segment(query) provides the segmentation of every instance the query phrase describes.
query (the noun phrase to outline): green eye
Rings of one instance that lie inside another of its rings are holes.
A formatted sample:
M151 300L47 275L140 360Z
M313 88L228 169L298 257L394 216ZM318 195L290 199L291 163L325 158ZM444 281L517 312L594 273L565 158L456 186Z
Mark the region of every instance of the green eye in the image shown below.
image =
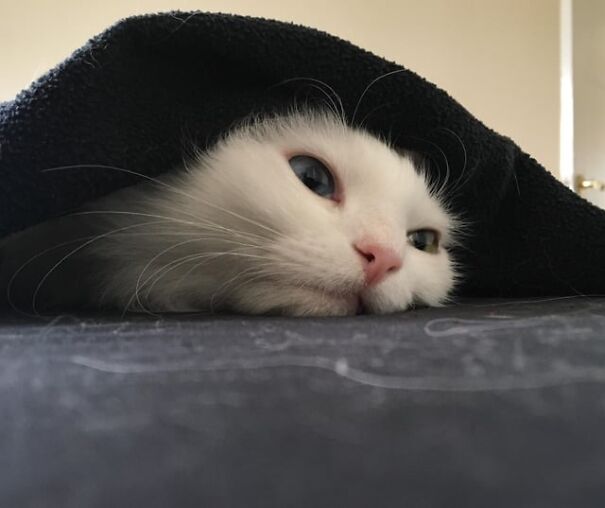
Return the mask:
M408 234L408 240L412 246L419 250L430 253L437 253L439 246L439 233L430 229L419 229Z

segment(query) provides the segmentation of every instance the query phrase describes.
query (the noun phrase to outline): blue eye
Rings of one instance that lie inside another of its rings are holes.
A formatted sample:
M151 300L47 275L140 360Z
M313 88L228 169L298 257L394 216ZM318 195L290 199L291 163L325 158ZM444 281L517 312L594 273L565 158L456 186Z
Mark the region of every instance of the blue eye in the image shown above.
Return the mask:
M290 158L289 163L292 169L301 182L312 191L320 196L328 198L332 197L335 191L334 178L326 166L320 161L314 157L303 155L300 155Z

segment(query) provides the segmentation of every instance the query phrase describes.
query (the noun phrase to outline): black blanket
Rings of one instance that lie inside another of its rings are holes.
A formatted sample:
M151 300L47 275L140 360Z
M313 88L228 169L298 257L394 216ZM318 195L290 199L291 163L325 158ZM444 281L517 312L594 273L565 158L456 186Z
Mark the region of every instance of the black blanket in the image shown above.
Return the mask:
M594 293L605 291L605 265L600 262L605 249L605 214L564 187L512 141L487 128L447 94L419 76L330 35L299 26L260 19L203 13L171 13L126 19L95 38L13 100L0 105L0 237L74 209L89 200L141 180L130 173L109 169L108 165L151 176L180 166L188 142L205 145L249 113L280 110L295 102L337 102L336 93L350 122L391 138L398 146L423 153L431 162L431 171L447 183L453 206L471 225L471 233L457 255L465 267L464 294L513 295Z

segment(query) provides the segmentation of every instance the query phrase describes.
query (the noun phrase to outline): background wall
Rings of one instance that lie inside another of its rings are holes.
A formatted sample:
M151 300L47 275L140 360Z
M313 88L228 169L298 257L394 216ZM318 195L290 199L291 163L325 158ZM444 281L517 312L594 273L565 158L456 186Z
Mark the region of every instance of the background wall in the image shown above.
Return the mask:
M605 0L575 0L573 4L574 80L574 161L576 173L586 178L605 181L605 15ZM584 196L600 206L605 208L605 192L593 190L583 191Z
M176 9L233 12L293 21L323 29L412 69L446 90L487 125L512 138L553 172L558 173L559 74L559 1L554 0L307 0L300 2L285 0L106 0L99 2L76 0L0 0L0 100L10 99L31 81L59 62L88 39L118 19L132 14Z

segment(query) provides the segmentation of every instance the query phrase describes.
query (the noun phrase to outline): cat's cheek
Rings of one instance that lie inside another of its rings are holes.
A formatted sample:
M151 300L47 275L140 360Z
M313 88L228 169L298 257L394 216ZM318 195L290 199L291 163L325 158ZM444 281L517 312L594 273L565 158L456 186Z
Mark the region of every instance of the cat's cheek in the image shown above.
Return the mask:
M415 302L434 307L441 306L446 302L449 295L453 288L455 280L455 275L452 264L448 256L444 251L430 259L425 253L418 253L419 259L416 260L413 271L414 279L412 283Z
M375 314L386 314L405 311L410 307L413 299L413 293L404 275L390 277L373 289L365 292L363 302L366 313Z

